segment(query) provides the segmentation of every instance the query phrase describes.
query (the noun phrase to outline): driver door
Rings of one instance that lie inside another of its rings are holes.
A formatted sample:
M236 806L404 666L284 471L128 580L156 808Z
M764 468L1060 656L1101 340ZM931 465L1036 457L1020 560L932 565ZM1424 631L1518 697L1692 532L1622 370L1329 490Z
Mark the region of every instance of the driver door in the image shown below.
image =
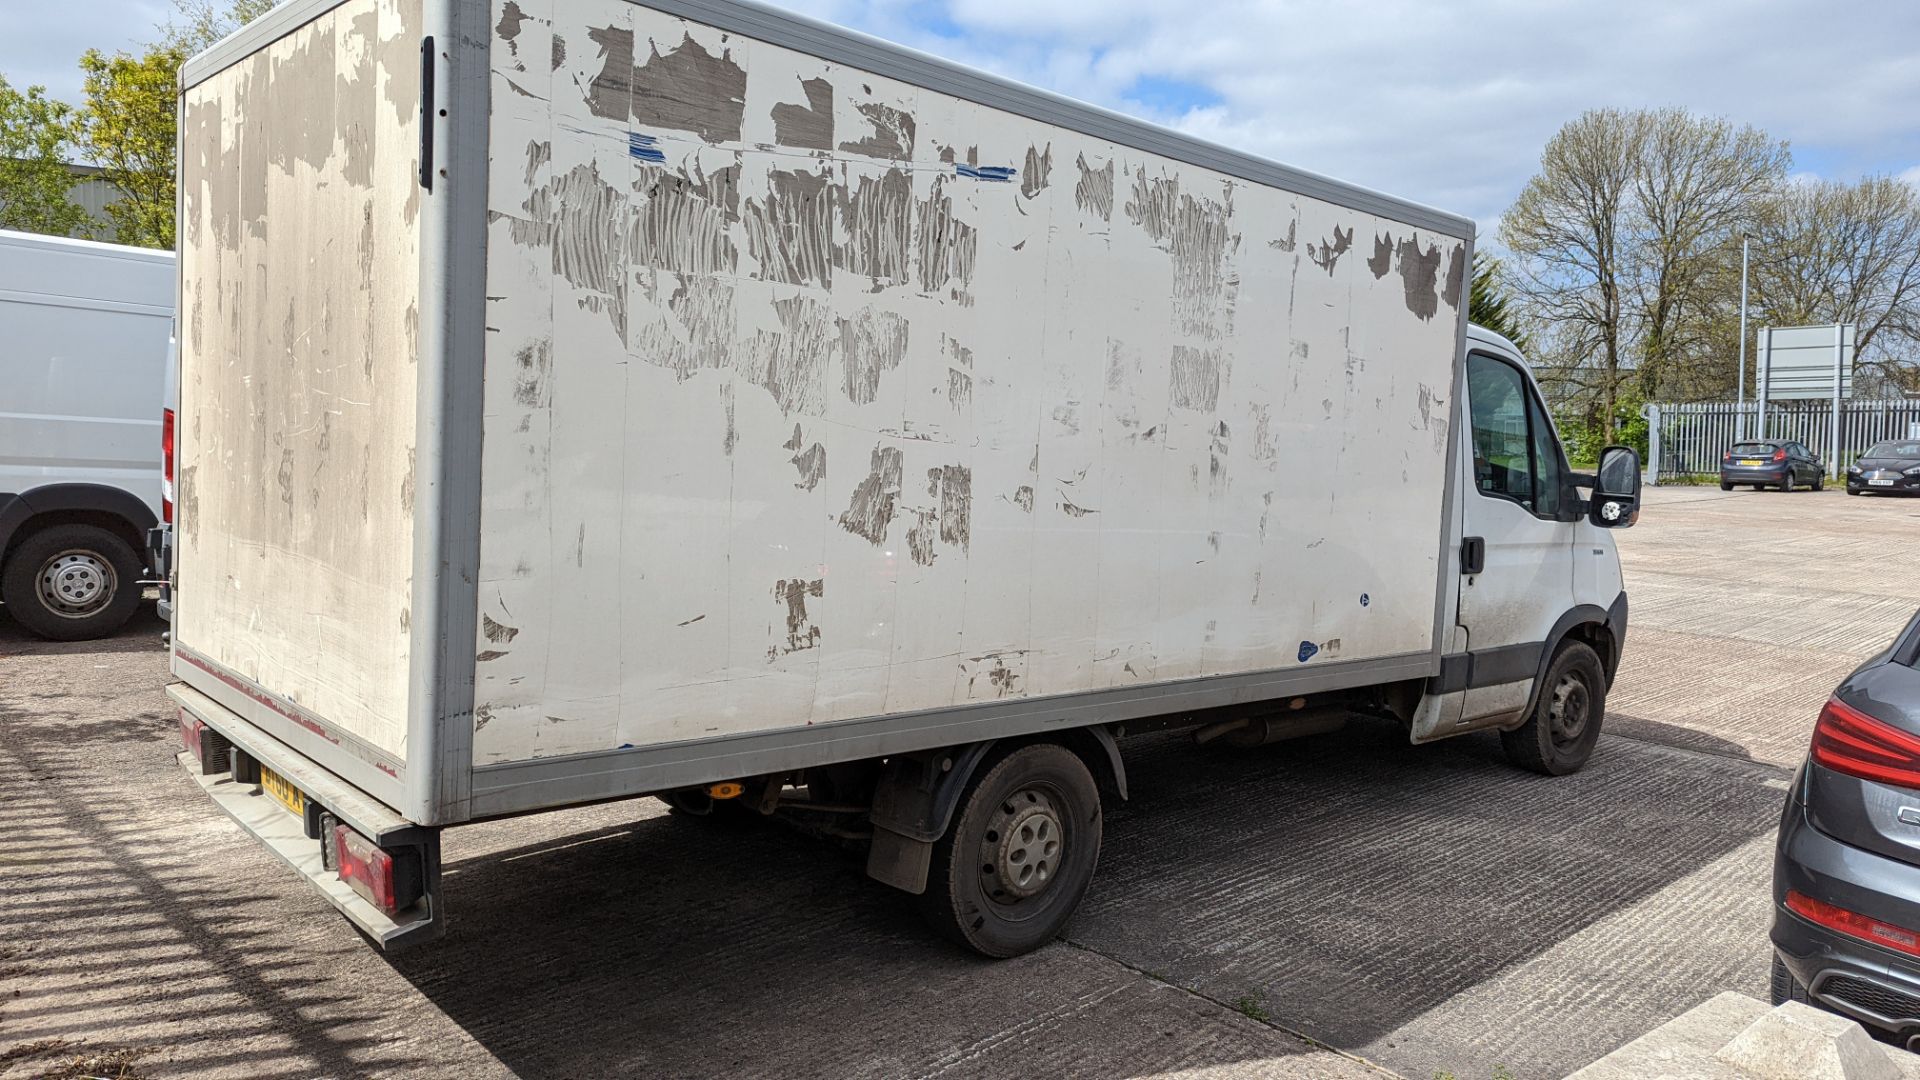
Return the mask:
M1463 726L1503 726L1527 707L1549 632L1573 603L1573 550L1581 509L1562 450L1532 379L1518 362L1492 353L1474 351L1467 360L1467 400L1471 442L1471 471L1463 517L1463 559L1458 618L1472 656L1461 719Z

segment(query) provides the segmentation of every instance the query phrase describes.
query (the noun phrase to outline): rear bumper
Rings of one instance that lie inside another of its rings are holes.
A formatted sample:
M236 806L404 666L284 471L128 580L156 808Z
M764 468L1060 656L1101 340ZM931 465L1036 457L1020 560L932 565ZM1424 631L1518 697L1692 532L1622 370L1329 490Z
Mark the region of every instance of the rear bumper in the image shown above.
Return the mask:
M1854 1018L1870 1029L1904 1040L1920 1033L1920 960L1814 924L1784 908L1787 889L1898 926L1920 929L1920 868L1842 843L1809 825L1796 788L1782 820L1774 870L1774 917L1770 936L1779 958L1821 1007Z
M1719 474L1721 482L1736 484L1778 484L1783 482L1789 470L1785 465L1778 467L1747 468L1737 467L1721 467Z
M234 768L241 760L203 763L190 752L181 752L178 760L201 789L245 831L299 873L360 930L388 951L439 938L445 928L440 903L439 829L413 824L191 687L175 683L166 689L187 724L189 716L212 728L231 742L234 756L262 764L295 785L307 798L309 811L305 820L292 814L253 783L236 782ZM329 813L377 845L390 850L416 849L419 853L424 892L421 902L391 917L350 889L325 863L318 821L321 812Z

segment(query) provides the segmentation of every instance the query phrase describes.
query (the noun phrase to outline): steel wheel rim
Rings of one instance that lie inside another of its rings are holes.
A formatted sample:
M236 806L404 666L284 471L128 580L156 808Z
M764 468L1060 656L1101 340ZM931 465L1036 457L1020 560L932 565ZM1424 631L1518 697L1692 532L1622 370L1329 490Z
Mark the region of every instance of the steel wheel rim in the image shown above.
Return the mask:
M1068 853L1067 819L1060 809L1062 799L1050 785L1036 783L1023 786L1002 799L989 818L980 843L978 863L981 888L986 899L997 907L1025 913L1041 906L1034 902L1045 897L1060 877L1061 867Z
M81 549L70 549L55 554L44 562L35 578L37 597L44 608L55 615L67 619L84 619L104 609L117 591L117 574L110 562L94 552Z
M1557 745L1564 746L1575 744L1584 736L1590 720L1591 698L1585 680L1569 673L1554 686L1549 702L1548 718L1553 739Z

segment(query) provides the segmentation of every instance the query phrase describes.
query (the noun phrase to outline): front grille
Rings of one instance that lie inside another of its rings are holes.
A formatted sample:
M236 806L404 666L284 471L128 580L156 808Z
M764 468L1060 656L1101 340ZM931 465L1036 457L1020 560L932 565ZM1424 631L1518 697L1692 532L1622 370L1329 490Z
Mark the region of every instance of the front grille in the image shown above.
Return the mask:
M1866 980L1843 974L1834 974L1822 981L1815 993L1886 1019L1903 1022L1920 1020L1920 998Z

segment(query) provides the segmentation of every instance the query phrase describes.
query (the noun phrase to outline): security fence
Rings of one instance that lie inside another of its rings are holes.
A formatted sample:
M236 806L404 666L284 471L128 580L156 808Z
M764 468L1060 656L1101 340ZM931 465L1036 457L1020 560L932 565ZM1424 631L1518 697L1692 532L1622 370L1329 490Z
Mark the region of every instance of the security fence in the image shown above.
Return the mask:
M1717 474L1723 452L1740 439L1774 438L1798 441L1821 458L1835 477L1870 446L1882 440L1920 438L1920 400L1852 400L1841 403L1838 459L1834 460L1830 450L1834 413L1831 401L1770 402L1763 432L1757 403L1719 402L1647 405L1649 425L1649 480L1658 483L1661 476Z

